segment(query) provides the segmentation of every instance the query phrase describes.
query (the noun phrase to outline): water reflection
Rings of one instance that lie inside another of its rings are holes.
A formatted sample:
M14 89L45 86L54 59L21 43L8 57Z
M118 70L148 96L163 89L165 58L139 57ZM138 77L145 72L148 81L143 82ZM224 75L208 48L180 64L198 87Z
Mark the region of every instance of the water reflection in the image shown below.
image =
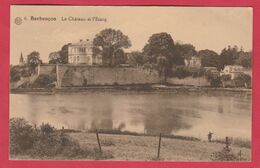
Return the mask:
M129 94L121 93L90 93L86 94L67 94L45 95L28 95L10 94L10 117L22 117L37 125L43 122L47 122L59 128L63 126L66 128L77 129L117 129L142 133L153 134L160 134L158 133L184 135L197 137L206 135L210 131L215 133L218 137L230 136L246 138L251 138L251 96L236 94L224 95L213 93L203 94L161 93L133 93Z
M104 96L100 96L98 97L94 97L90 100L91 110L90 109L91 117L91 129L113 129L113 122L112 117L113 109L111 100L108 97Z
M181 110L174 109L168 108L170 109L165 108L167 109L152 109L156 111L154 111L148 114L146 113L144 116L145 133L150 134L157 134L161 133L166 134L173 134L181 129L187 129L191 128L191 125L190 125L184 121L181 115L182 114Z

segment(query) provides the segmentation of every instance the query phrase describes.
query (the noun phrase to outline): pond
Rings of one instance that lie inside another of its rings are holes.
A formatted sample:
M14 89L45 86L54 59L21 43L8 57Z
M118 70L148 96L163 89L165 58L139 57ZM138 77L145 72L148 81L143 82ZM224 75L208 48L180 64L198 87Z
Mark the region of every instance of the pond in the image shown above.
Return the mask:
M10 94L10 117L22 117L34 124L49 123L58 128L64 127L71 129L78 129L85 130L98 128L101 129L118 129L141 133L156 134L162 133L197 137L205 140L209 131L214 132L214 137L223 138L226 136L236 137L251 140L251 121L252 101L251 94L243 93L227 93L214 91L205 93L195 92L184 93L148 92L124 92L97 92L75 93L62 93L50 95L30 94Z

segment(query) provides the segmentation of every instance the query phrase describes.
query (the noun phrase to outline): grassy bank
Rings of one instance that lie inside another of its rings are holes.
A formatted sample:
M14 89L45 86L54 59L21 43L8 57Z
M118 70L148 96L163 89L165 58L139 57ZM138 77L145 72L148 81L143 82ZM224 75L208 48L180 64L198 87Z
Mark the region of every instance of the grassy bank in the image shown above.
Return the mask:
M98 132L102 150L100 151L95 130L90 130L86 132L62 129L63 130L58 130L48 124L43 124L39 126L32 125L25 120L20 118L12 118L10 121L10 159L22 159L67 160L148 160L158 160L156 157L158 148L158 143L159 139L158 135L141 134L132 132L117 130L99 130ZM251 161L251 142L235 139L231 139L228 149L224 148L226 145L222 139L216 140L212 142L203 141L198 138L174 135L162 135L160 160L175 161Z
M155 160L156 158L159 138L155 136L144 136L113 134L98 134L101 142L102 150L107 151L111 151L113 156L112 160ZM212 161L214 153L221 151L225 145L221 143L216 142L212 142L192 140L185 140L176 138L172 138L162 137L160 159L170 161ZM98 146L96 135L95 133L68 133L68 135L79 142L81 147L92 146ZM243 161L251 161L251 150L250 148L234 146L231 145L233 155L234 154L238 154L241 150Z

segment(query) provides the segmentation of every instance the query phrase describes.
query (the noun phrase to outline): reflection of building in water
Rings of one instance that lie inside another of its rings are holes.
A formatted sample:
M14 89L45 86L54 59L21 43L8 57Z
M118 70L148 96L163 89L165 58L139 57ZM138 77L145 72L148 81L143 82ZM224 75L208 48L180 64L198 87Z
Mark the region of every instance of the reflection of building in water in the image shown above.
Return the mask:
M221 97L218 97L218 101L217 99L218 103L218 113L223 113L224 112L224 108L223 105L224 107L223 101Z

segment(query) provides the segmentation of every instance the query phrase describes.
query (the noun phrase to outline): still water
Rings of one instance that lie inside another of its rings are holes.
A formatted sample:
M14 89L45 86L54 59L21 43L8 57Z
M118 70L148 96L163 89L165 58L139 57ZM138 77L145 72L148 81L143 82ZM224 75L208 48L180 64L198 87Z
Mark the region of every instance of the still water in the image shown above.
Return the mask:
M47 95L17 94L10 94L10 117L22 117L34 124L49 123L58 128L63 127L73 129L91 129L96 128L115 129L119 128L123 130L131 131L141 133L155 134L160 133L190 136L206 139L209 131L214 132L214 137L222 138L229 136L247 139L251 139L251 105L252 103L251 94L227 93L214 92L210 93L164 93L148 92L150 93L124 92L91 92L82 94L78 93Z

